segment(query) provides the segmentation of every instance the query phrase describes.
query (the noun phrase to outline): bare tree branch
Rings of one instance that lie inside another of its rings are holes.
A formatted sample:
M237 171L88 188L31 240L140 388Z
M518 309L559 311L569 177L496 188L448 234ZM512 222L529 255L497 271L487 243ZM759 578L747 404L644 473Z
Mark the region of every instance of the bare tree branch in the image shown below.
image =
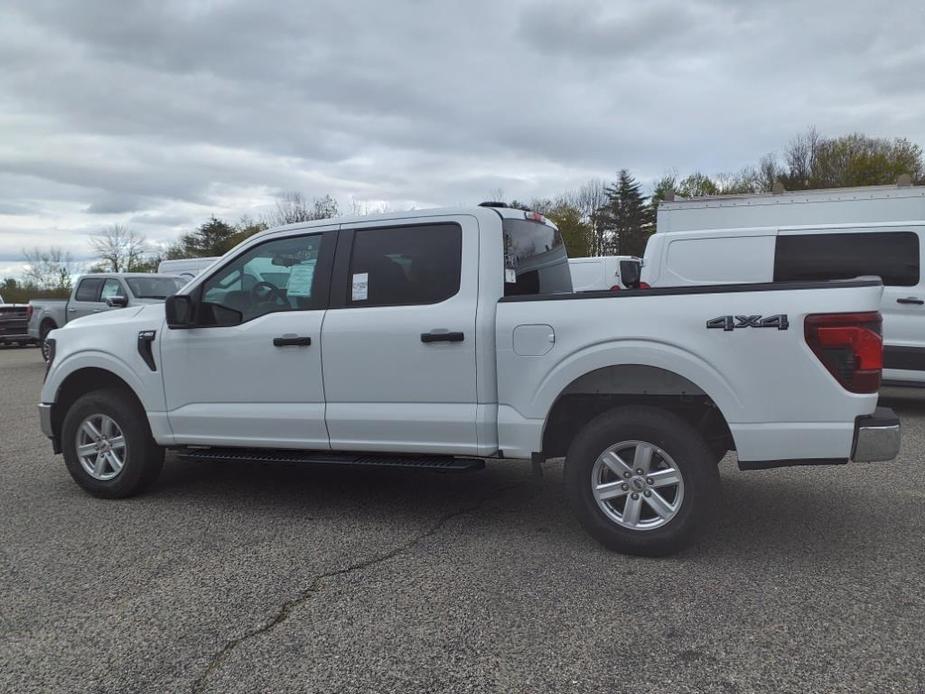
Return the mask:
M281 226L289 224L332 218L339 215L338 202L329 193L321 198L314 198L310 204L307 199L301 192L287 192L277 201L275 213L270 216L267 222L270 226Z
M57 247L52 247L45 249L36 247L32 249L23 249L22 254L27 266L24 275L26 283L44 290L69 289L72 283L71 277L77 269L72 255Z
M98 234L91 237L91 245L100 261L102 271L119 272L129 272L136 271L143 263L147 248L146 240L143 236L121 225L114 225L105 229Z

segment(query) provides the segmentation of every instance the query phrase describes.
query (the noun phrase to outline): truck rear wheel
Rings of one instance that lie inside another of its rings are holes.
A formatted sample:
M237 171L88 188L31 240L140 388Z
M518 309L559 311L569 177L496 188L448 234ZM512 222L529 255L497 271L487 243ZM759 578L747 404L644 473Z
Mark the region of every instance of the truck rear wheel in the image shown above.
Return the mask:
M163 465L164 450L155 443L150 433L145 413L130 395L119 389L105 389L91 392L79 398L66 413L62 427L62 446L65 463L70 474L81 487L94 496L109 498L123 498L142 492L157 479Z
M584 528L606 547L625 553L654 556L672 553L686 546L707 523L716 507L720 486L714 454L694 428L671 412L652 407L621 407L601 414L586 425L572 442L565 462L565 483L570 504Z

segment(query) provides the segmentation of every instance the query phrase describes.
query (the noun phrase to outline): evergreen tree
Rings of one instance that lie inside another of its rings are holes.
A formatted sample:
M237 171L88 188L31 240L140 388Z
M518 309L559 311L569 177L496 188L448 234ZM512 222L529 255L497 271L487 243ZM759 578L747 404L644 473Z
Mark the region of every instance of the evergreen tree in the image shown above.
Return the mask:
M194 231L181 237L178 243L171 247L166 254L168 259L221 256L242 239L236 237L238 229L224 221L213 216L209 220L202 224Z
M640 184L625 168L619 171L617 181L606 189L607 201L601 213L605 235L605 243L604 254L642 255L649 235L654 231L652 209L646 204L646 200L640 191Z

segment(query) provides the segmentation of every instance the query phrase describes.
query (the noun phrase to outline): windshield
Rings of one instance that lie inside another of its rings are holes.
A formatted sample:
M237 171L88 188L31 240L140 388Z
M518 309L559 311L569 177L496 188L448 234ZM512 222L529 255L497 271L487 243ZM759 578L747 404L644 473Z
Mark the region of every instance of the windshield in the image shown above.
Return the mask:
M132 277L125 280L134 296L140 299L164 299L176 293L180 288L186 284L188 280L181 277Z
M505 281L505 296L534 294L571 293L573 289L567 254L559 231L553 227L539 222L507 218L503 220Z

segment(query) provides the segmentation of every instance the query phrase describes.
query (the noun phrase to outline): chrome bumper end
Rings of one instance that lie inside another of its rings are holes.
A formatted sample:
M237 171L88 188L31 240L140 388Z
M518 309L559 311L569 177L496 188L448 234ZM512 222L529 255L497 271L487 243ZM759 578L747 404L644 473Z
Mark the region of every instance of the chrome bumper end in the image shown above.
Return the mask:
M46 437L53 438L54 436L51 413L52 413L52 404L40 403L38 407L41 430Z
M901 428L899 419L891 409L878 407L872 415L860 417L856 420L854 442L851 459L856 462L876 462L893 460L899 454L901 441Z

